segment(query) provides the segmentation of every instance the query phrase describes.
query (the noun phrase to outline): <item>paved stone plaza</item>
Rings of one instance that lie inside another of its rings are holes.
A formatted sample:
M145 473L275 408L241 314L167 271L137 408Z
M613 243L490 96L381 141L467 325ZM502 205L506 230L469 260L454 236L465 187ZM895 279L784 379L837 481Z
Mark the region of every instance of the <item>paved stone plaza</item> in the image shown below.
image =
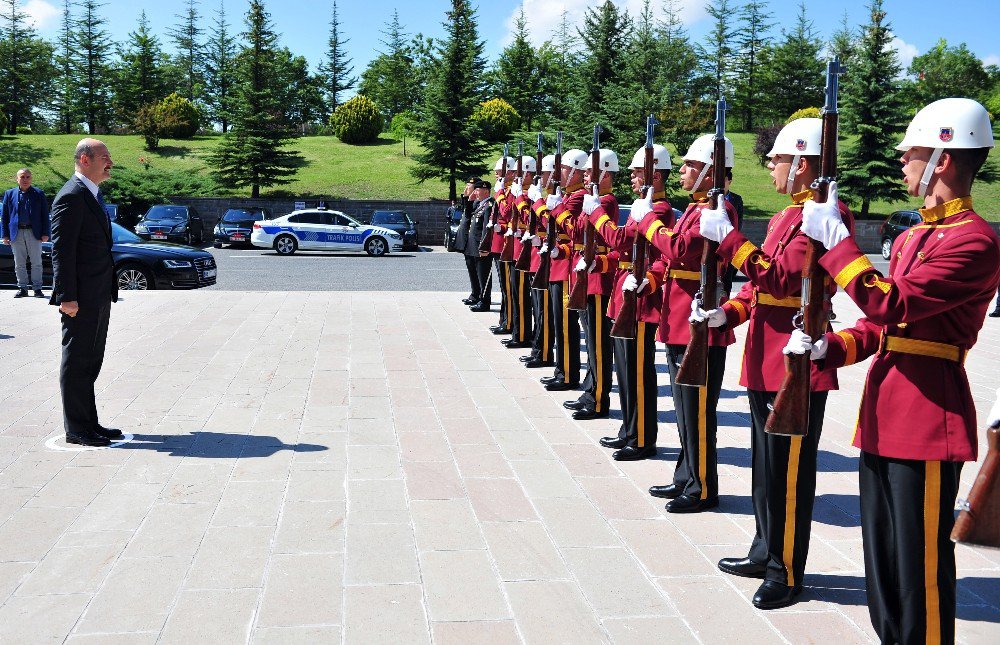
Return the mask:
M758 581L725 576L714 567L719 557L744 555L752 532L747 397L737 384L743 337L730 352L720 411L721 507L693 517L668 515L645 488L667 482L678 446L665 373L660 365L660 458L618 465L596 439L617 429L617 421L572 422L562 407L563 393L547 393L536 380L545 370L526 370L487 330L497 316L469 313L457 293L234 292L128 293L115 308L98 401L103 422L132 434L134 440L117 448L75 452L60 450L61 410L58 393L59 323L55 309L38 299L13 300L5 290L0 296L0 643L457 643L858 643L873 639L865 604L855 454L850 442L866 364L842 371L842 391L831 396L821 449L813 538L802 603L781 611L759 612L749 602ZM959 642L1000 643L1000 552L959 547ZM981 419L1000 381L1000 320L990 319L967 365ZM841 321L853 322L858 310L840 293L834 302ZM969 465L962 474L965 494L977 469Z

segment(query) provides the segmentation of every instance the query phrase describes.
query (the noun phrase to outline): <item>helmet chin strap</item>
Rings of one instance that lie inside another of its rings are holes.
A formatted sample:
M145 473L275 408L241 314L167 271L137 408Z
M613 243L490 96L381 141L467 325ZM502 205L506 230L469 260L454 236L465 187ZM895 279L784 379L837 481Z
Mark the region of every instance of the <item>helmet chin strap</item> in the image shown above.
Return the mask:
M693 188L693 192L697 192L699 187L701 186L702 182L707 174L709 169L712 165L706 163L703 167L697 178Z
M793 157L790 167L786 185L786 190L788 195L792 195L793 191L794 179L795 172L796 172L800 163L800 155L796 154Z
M925 196L934 171L944 150L941 148L935 148L929 158L924 172L921 178L918 190L918 196L923 197Z

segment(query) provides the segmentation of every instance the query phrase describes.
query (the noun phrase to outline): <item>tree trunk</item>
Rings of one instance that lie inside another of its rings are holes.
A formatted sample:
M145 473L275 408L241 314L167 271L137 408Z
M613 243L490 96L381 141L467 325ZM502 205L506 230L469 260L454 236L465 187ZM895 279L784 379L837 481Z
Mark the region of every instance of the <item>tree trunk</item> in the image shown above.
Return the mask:
M251 194L251 198L259 198L260 196L260 188L258 184L254 183L252 186Z
M862 205L861 212L859 218L863 220L868 218L870 202L870 200L866 198L862 200Z

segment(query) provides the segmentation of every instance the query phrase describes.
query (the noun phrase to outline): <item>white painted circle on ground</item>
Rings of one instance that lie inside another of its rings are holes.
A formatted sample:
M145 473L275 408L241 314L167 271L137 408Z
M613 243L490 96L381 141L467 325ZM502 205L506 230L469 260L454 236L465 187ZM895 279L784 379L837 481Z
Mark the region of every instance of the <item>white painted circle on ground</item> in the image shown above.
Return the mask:
M130 442L134 439L134 435L128 433L124 433L122 438L114 442L107 446L88 446L66 443L64 434L58 434L51 437L46 441L45 445L48 449L56 451L76 452L91 451L117 447Z

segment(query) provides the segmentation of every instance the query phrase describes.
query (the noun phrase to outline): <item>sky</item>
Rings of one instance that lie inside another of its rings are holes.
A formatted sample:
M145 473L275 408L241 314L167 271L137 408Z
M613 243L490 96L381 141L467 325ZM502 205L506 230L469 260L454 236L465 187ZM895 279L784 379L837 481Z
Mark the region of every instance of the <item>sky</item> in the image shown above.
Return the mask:
M914 57L931 49L941 37L953 45L963 42L987 64L1000 64L1000 42L991 26L1000 23L1000 3L995 0L949 0L945 3L928 0L886 0L884 4L896 38L894 44L905 68ZM398 9L400 21L406 33L443 37L445 13L452 4L447 0L338 0L341 35L349 39L346 48L358 76L384 46L379 42L394 9ZM325 55L333 0L265 0L280 39L280 44L307 58L314 71ZM153 30L169 52L172 48L167 35L188 3L184 0L107 0L101 11L114 41L124 41L135 28L140 12L145 10ZM580 24L586 8L597 4L596 0L522 0L532 39L537 45L553 37L565 10L571 24ZM493 61L510 38L510 31L522 2L515 0L476 1L481 39L485 41L487 58ZM866 23L869 17L863 0L805 0L809 18L820 37L826 40L839 26L845 13L851 26ZM42 36L55 39L61 19L63 0L20 0ZM215 12L223 4L229 23L242 32L247 0L198 0L197 4L205 30L211 29ZM710 28L703 0L679 0L681 15L693 40L705 38ZM799 7L795 2L771 0L769 8L778 23L775 32L792 27ZM612 0L631 14L637 14L643 0ZM662 15L663 0L653 0L654 15ZM734 7L742 4L742 0L733 0Z

